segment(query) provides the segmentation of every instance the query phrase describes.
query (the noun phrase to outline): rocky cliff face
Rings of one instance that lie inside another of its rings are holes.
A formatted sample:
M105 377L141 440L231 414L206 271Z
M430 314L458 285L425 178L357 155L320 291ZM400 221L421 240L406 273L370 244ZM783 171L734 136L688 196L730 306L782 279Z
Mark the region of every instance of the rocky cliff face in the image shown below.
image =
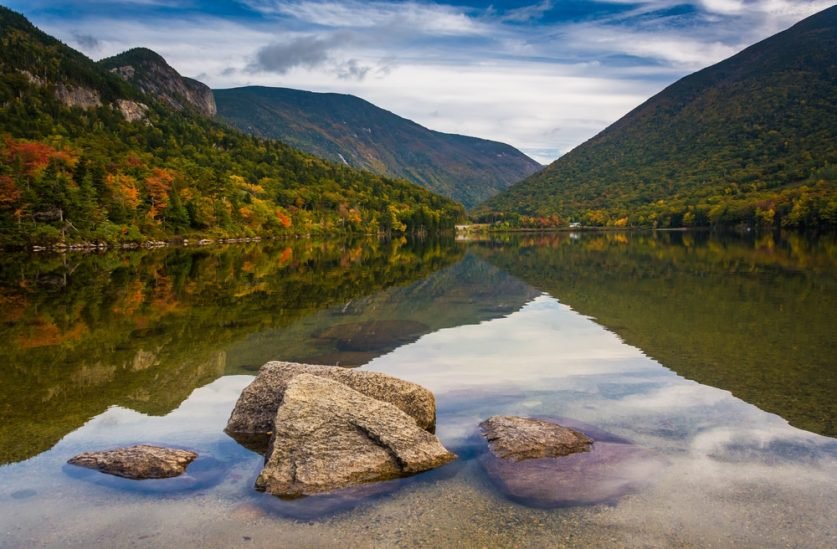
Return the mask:
M82 86L75 86L65 83L60 83L55 86L54 93L56 98L64 105L70 107L76 107L84 109L89 109L102 106L102 102L100 94L95 90ZM33 74L26 70L20 70L19 72L24 75L29 82L34 85L40 87L44 87L50 84L47 79Z
M106 69L138 87L145 93L153 96L177 110L193 110L207 117L213 117L217 111L214 97L210 88L202 83L182 76L160 56L149 49L137 48L98 62Z
M101 97L97 91L89 88L78 86L70 86L63 84L58 84L55 90L56 97L65 105L71 107L78 107L84 109L96 108L102 105Z

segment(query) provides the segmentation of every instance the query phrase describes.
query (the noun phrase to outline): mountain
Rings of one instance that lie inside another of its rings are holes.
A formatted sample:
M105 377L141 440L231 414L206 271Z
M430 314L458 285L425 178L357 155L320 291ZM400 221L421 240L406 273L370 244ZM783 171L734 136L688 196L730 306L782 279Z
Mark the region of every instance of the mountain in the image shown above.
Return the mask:
M21 246L79 242L109 243L206 237L301 235L305 234L426 232L449 228L465 214L460 205L408 182L365 172L310 156L281 143L246 135L201 115L199 104L182 103L179 110L171 103L189 99L180 93L180 84L197 91L151 51L137 50L116 58L116 68L132 66L134 77L128 81L108 70L113 58L100 65L34 27L21 15L0 6L0 246ZM153 75L162 75L165 81L153 82Z
M329 93L316 93L283 88L246 87L214 91L219 116L240 130L264 137L275 138L311 154L383 175L407 179L430 190L458 201L467 207L471 207L540 169L541 165L509 145L476 138L433 131L354 96Z
M837 107L837 7L832 7L715 65L679 80L585 143L576 148L543 170L487 201L476 210L476 217L488 221L500 219L512 223L543 224L579 221L593 225L648 225L659 226L756 224L803 227L837 224Z
M145 48L135 48L115 56L99 61L99 65L133 84L145 93L161 100L177 111L190 108L205 116L214 116L217 111L213 94L210 88L201 82L181 76L157 53Z

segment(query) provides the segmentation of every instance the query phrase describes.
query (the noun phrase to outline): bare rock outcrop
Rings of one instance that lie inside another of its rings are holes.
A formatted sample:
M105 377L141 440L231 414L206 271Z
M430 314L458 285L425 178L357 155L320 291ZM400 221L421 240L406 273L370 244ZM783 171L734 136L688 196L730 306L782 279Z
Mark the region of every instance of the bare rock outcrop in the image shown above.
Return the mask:
M67 463L96 470L113 475L133 479L159 479L176 477L184 473L189 464L198 457L197 453L185 450L147 445L136 445L130 447L98 452L88 452L80 454L70 459Z
M435 426L436 409L434 396L430 391L420 385L381 373L348 369L330 366L319 366L285 362L269 362L263 366L255 380L244 389L237 402L226 427L226 432L236 438L251 436L265 436L274 431L274 423L277 411L282 403L288 384L298 375L309 374L339 382L367 396L393 405L410 416L421 429L432 431Z
M212 90L204 84L196 80L182 76L158 54L145 48L136 48L110 58L98 62L112 73L140 88L143 92L160 100L176 110L192 110L206 117L213 117L217 112L216 102Z
M296 497L321 493L365 483L391 479L431 469L452 461L456 456L444 448L438 438L418 426L413 418L394 405L365 395L338 381L301 372L288 381L283 392L282 402L275 416L275 430L264 467L256 482L256 488L281 497Z
M102 103L101 97L98 91L87 87L70 85L62 82L55 85L54 92L55 97L63 104L68 107L76 107L84 109L90 109L100 107ZM26 70L18 71L27 79L30 84L39 87L47 87L50 83L46 78L32 73Z
M34 74L27 70L22 70L22 69L18 71L26 78L29 83L39 87L47 86L47 80L43 77Z
M117 102L117 106L126 121L133 122L144 120L146 118L149 108L147 105L139 102L129 100L119 99Z
M58 100L66 106L71 107L76 107L84 109L90 109L100 107L102 103L100 94L95 90L80 86L70 86L63 84L58 84L55 88L55 94Z

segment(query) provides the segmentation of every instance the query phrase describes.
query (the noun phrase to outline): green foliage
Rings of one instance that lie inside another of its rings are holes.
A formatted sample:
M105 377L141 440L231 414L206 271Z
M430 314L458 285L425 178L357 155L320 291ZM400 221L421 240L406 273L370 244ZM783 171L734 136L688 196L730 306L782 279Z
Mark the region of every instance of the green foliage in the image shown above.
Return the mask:
M521 215L538 218L556 215L563 219L595 226L631 225L663 227L753 225L806 228L836 225L837 197L837 95L837 8L831 8L714 66L680 80L544 170L480 206L474 214L481 221L504 221L518 225Z
M145 95L75 51L35 29L24 18L0 8L0 213L0 245L47 244L59 241L96 241L112 242L204 234L211 236L238 236L348 232L375 233L381 231L423 233L448 229L464 215L461 206L404 181L383 177L323 161L276 142L244 135L191 112L178 112ZM134 99L149 106L145 119L129 123L115 105L115 99ZM59 100L61 90L100 97L101 106L71 107L72 102Z
M353 96L348 95L316 93L282 88L247 87L214 91L219 115L240 130L277 139L312 154L384 175L407 179L430 190L458 201L467 207L473 206L541 168L537 163L509 145L476 138L435 132Z

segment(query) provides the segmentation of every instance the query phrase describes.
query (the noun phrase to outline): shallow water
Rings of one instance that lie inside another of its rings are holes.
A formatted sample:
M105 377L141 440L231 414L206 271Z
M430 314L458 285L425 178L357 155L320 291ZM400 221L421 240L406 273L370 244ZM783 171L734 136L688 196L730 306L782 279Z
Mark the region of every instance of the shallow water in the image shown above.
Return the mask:
M394 544L467 547L593 545L640 546L837 546L837 441L833 436L835 246L827 240L717 238L704 235L601 235L551 236L465 244L303 243L288 247L167 252L136 257L72 259L49 266L4 262L3 395L3 464L0 468L0 546L239 546L390 546ZM237 445L221 431L236 399L258 365L269 359L310 360L317 358L392 374L424 384L437 395L439 436L461 459L439 470L388 484L386 492L323 514L316 497L282 502L251 489L263 458ZM492 483L479 464L478 422L495 413L572 418L629 440L665 461L651 484L606 505L545 509L509 500ZM69 471L63 463L76 452L150 441L195 449L201 454L193 483L150 489L137 482Z

